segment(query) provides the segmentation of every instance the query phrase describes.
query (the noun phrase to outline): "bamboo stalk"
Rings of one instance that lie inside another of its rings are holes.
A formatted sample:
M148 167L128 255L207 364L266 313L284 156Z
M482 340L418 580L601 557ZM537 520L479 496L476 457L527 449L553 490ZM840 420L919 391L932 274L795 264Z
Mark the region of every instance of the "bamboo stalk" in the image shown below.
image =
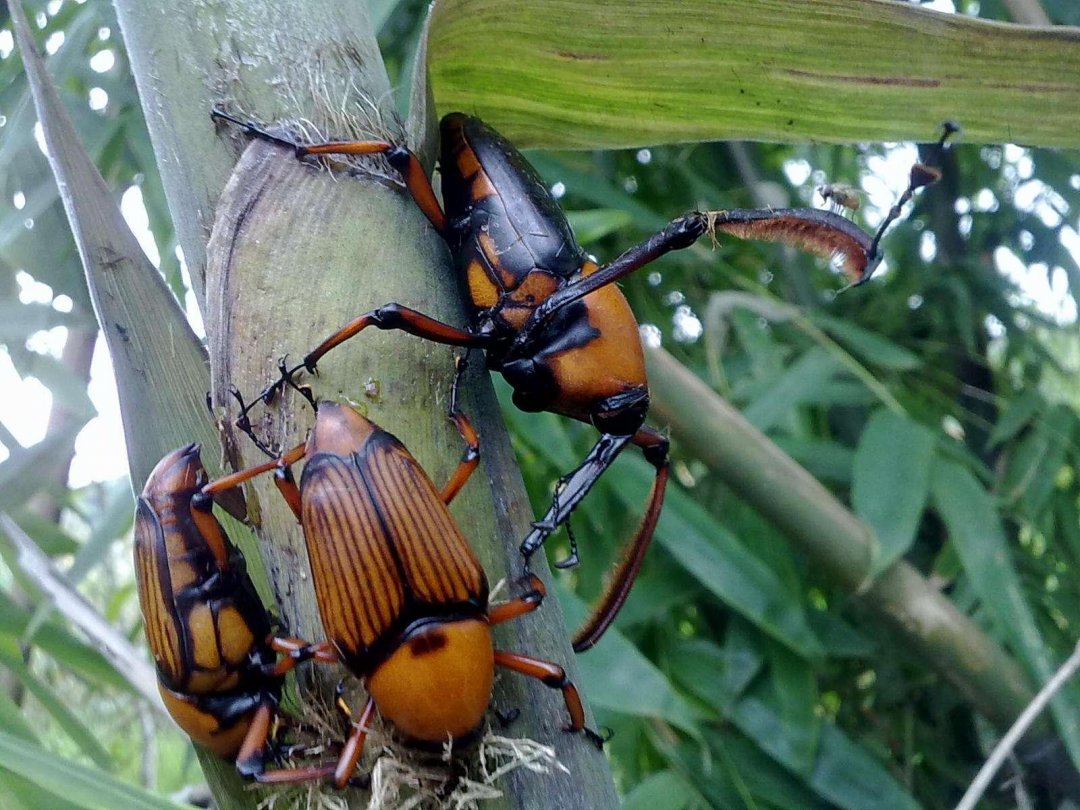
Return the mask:
M241 147L246 140L237 133L215 134L208 115L212 106L224 104L265 121L286 119L338 138L376 131L384 137L401 138L401 129L389 107L388 83L364 14L319 0L294 4L224 2L209 9L199 2L171 8L169 31L163 31L156 11L143 4L119 0L120 15L158 156L167 156L166 185L193 279L203 279L199 254L221 197L207 260L206 287L199 284L209 342L213 405L221 414L226 453L236 467L259 458L252 445L229 426L236 409L228 393L230 385L252 395L270 379L281 354L301 355L325 334L365 308L395 299L461 325L465 317L444 247L408 197L393 183L334 175L297 163L289 151L259 143L249 146L230 178L231 140ZM314 387L319 397L359 401L373 419L400 437L438 482L461 456L461 441L445 417L452 353L403 335L366 335L325 359ZM604 808L618 805L605 758L581 738L562 733L565 712L557 691L508 675L497 682L495 706L521 709L521 717L507 733L552 744L570 774L511 773L499 786L508 794L490 808ZM466 383L464 405L482 433L482 469L453 506L492 580L521 573L517 544L532 517L487 378L477 362ZM266 480L249 489L248 513L256 527L278 603L291 632L322 638L303 541L292 515ZM537 614L497 629L497 645L562 663L575 676L558 606L551 597ZM257 424L277 444L288 447L300 441L311 421L307 407L290 399ZM225 764L208 756L200 757L222 807L253 807L259 798L239 784ZM346 793L351 807L366 807L365 797ZM368 378L380 393L365 398ZM393 177L384 164L369 169Z
M652 395L652 417L660 424L667 424L681 447L704 462L742 498L781 529L795 546L830 580L853 595L908 643L915 654L949 681L980 712L1000 728L1007 729L1034 696L1023 672L1012 658L915 569L901 560L870 581L872 558L870 530L814 478L685 367L661 349L649 349L646 354Z

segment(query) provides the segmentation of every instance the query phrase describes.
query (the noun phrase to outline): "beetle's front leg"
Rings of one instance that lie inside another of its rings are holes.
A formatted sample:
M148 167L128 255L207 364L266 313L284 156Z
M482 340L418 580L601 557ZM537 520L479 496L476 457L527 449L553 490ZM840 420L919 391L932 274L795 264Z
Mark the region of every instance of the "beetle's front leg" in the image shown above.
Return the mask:
M399 172L406 187L420 209L441 235L446 236L446 216L436 197L428 176L416 155L405 147L380 140L330 142L318 144L302 144L272 133L250 121L243 121L215 108L211 113L212 118L227 121L240 127L249 135L294 149L298 158L313 155L384 155L393 168Z
M605 433L599 439L579 467L563 479L562 486L544 518L534 523L532 530L522 542L520 550L526 561L526 572L531 557L554 531L568 519L572 511L585 496L626 445L633 439L633 435L621 436ZM577 563L574 558L555 564L559 567L569 567Z
M479 436L471 421L458 407L458 392L461 379L467 366L467 355L455 358L456 369L450 395L449 418L455 424L466 445L458 466L441 491L440 496L444 504L449 504L476 470L480 459Z
M669 473L668 453L669 441L666 436L645 425L634 435L633 443L641 447L646 459L657 469L646 509L636 532L626 545L620 560L609 577L604 592L572 637L572 646L575 652L580 653L592 648L612 623L628 597L649 547L661 512Z

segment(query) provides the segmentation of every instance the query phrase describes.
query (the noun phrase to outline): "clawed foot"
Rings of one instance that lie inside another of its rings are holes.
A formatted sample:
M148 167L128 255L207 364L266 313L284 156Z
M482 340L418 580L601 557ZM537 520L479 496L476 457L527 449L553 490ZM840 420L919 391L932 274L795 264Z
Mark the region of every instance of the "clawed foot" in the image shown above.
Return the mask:
M317 405L312 389L310 385L297 383L294 378L296 374L303 370L313 374L318 374L314 363L309 364L306 362L290 369L286 363L287 355L279 360L278 367L280 379L273 385L280 389L287 385L301 394L316 411Z
M266 405L271 404L279 392L288 386L300 393L313 408L317 411L317 403L311 386L296 382L295 378L298 373L305 370L311 373L317 373L314 362L306 362L291 368L286 365L287 355L278 360L279 378L266 388L252 401L247 402L236 387L229 391L238 404L240 411L234 423L239 430L248 436L261 451L271 457L277 455L255 435L249 414L259 401Z
M575 567L581 562L578 554L575 549L566 558L554 562L554 567L563 570Z
M609 728L604 728L601 732L585 727L580 730L584 737L594 744L598 750L603 750L604 745L612 738L614 732ZM566 727L564 731L575 731L570 727Z
M369 790L371 786L371 779L369 775L351 776L346 785L347 788L356 788L364 790Z
M496 709L492 710L501 728L505 729L520 717L520 710L517 708L512 708L505 713Z
M563 570L575 567L579 564L578 545L568 516L564 524L567 534L570 547L570 554L564 559L554 563L556 568Z
M252 405L246 403L238 389L234 388L230 388L230 393L237 401L240 408L240 414L234 422L235 426L248 437L256 446L261 451L268 456L272 458L277 455L255 435L248 413Z

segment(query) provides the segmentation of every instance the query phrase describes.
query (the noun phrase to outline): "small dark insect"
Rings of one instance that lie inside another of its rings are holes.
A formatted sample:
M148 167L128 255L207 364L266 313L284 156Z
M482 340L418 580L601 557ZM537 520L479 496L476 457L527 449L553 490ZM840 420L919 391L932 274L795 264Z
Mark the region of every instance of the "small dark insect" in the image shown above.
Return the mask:
M831 202L835 213L841 213L845 210L854 212L860 208L862 191L850 185L839 183L821 185L816 190L824 202Z

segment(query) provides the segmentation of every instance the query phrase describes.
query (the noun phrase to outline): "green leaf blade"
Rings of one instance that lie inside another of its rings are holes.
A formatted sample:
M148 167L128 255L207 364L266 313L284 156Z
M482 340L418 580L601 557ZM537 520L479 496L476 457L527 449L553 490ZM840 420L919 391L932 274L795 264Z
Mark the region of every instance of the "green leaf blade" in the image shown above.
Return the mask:
M928 496L930 476L936 439L933 433L918 423L887 410L879 410L871 418L859 441L854 460L852 496L854 512L873 528L878 542L872 575L879 573L904 554L914 541Z
M464 109L482 116L518 145L572 148L626 147L675 142L746 139L776 141L930 140L943 119L959 119L971 140L1071 147L1080 142L1073 112L1080 108L1080 88L1070 78L1080 74L1080 29L1042 29L1000 24L873 0L822 0L813 4L734 0L683 0L676 6L643 1L579 3L568 0L535 0L507 5L499 0L445 0L435 7L429 41L431 80L441 113Z

